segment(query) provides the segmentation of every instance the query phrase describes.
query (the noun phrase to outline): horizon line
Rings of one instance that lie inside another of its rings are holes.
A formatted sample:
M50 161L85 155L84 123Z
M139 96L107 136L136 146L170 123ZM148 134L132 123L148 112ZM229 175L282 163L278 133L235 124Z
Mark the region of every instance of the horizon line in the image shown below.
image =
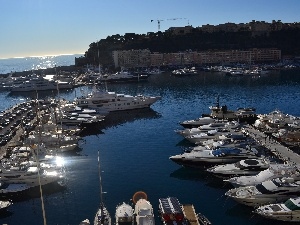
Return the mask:
M41 57L51 57L60 56L75 55L84 55L84 53L68 53L64 54L58 54L46 55L30 56L22 56L12 57L4 58L0 58L0 60L5 59L19 59L23 58L36 57L34 58Z

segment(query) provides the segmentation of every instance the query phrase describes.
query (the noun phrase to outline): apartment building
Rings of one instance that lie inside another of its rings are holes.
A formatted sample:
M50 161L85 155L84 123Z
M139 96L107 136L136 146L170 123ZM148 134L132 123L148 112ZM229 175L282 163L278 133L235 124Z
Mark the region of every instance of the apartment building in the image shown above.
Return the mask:
M173 53L162 53L156 52L152 53L148 50L140 50L118 51L113 51L113 56L115 64L115 67L120 67L133 68L144 67L177 66L185 66L198 65L217 64L240 63L246 63L274 61L279 61L281 58L281 50L271 48L263 49L254 48L249 50L244 50L204 51L200 52L194 51L189 51Z

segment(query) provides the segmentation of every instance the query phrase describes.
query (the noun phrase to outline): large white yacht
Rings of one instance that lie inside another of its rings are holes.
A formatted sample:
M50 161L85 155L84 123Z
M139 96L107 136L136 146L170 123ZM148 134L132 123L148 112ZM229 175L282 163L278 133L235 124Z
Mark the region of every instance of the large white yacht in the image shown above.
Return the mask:
M259 173L259 172L268 168L270 164L269 160L265 158L263 159L249 159L241 160L235 163L228 164L222 165L217 165L206 170L209 172L219 177L228 177L244 175L255 175Z
M47 80L41 76L37 76L23 82L17 85L14 85L11 90L13 92L32 91L48 90L52 90L57 88L55 82Z
M267 180L279 177L283 177L288 176L295 177L300 175L300 171L298 166L285 164L270 164L269 168L260 172L257 175L247 176L234 177L227 180L226 181L231 183L234 187L244 186L255 185Z
M233 163L239 161L243 159L258 158L257 153L258 153L256 149L254 148L249 149L237 148L221 148L223 147L213 150L194 151L190 152L186 152L178 155L172 156L170 158L171 160L180 165L186 166L189 167L200 167L207 164L226 163Z
M300 197L295 197L297 198L291 198L286 201L282 203L278 203L265 205L258 207L254 212L266 218L271 219L283 221L294 222L300 222Z
M232 198L236 201L243 204L254 207L273 203L285 201L291 197L297 197L300 193L300 181L296 181L290 177L283 177L281 178L277 178L270 180L268 180L254 186L248 186L231 189L225 193L225 195Z
M37 166L31 166L24 169L25 170L20 170L20 168L15 168L11 167L10 170L9 170L2 168L1 172L0 173L0 181L2 181L9 184L25 184L31 187L39 186L40 185L44 185L55 182L59 181L61 179L62 175L61 171L57 170L48 170L36 167Z
M134 222L134 211L132 207L128 204L124 202L123 203L117 206L116 209L115 217L116 221L116 225L132 225Z
M79 107L85 108L100 109L104 109L110 112L112 111L116 111L136 109L151 107L150 106L162 97L157 96L153 97L140 95L135 96L122 94L118 94L114 92L102 91L97 90L93 90L92 93L88 94L87 96L83 96L75 99L76 102Z

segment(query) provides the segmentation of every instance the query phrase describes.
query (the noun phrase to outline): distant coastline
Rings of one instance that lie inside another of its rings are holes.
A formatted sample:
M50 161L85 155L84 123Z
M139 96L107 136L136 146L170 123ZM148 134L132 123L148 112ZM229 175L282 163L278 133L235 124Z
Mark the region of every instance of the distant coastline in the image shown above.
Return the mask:
M41 69L26 71L12 72L13 76L24 76L29 75L34 73L40 75L44 74L47 75L55 74L60 72L61 71L71 72L80 70L82 69L74 66L76 65L71 65L67 66L59 66L55 68L51 68ZM8 73L4 74L0 74L1 77L6 77L10 75L12 73Z
M0 59L0 73L3 77L12 73L18 75L28 74L33 72L39 74L45 73L46 74L55 74L55 67L57 72L61 70L67 71L76 70L74 67L75 63L75 58L81 56L81 54L76 54L74 55L66 55L48 56L34 57L16 58L4 59Z

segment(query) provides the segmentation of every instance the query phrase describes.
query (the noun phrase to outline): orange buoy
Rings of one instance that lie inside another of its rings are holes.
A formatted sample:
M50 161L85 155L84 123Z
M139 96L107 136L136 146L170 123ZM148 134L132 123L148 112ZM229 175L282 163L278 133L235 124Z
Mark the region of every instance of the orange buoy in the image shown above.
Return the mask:
M147 194L146 193L142 191L139 191L135 193L132 198L133 203L136 203L139 199L143 199L147 200Z

